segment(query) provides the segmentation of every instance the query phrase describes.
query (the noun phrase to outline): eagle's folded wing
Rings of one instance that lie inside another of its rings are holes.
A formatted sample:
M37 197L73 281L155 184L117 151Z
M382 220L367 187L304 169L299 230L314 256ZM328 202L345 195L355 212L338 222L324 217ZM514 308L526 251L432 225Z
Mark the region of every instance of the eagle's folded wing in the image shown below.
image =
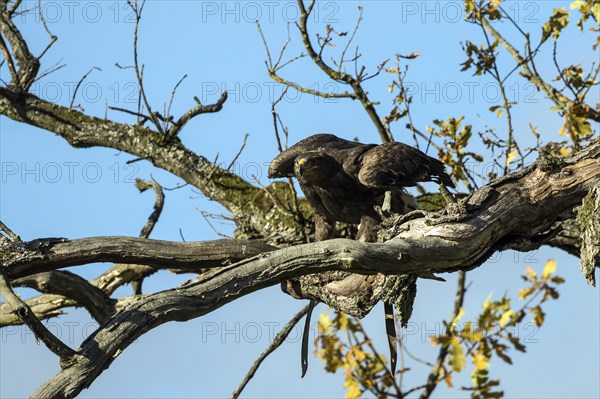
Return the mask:
M359 181L364 185L371 188L402 187L414 186L417 182L433 181L437 183L443 183L450 187L455 187L450 177L446 174L444 166L439 160L430 157L419 150L399 142L390 142L375 147L364 153L358 175Z

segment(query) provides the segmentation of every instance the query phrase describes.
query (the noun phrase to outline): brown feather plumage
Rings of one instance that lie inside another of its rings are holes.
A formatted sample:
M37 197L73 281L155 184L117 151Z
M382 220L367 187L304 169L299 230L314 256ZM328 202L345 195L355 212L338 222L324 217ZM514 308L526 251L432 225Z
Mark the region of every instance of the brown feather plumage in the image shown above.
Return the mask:
M382 206L386 190L392 193L392 212L405 213L417 207L413 199L402 188L416 185L419 182L432 181L452 187L455 187L440 161L431 157L416 149L401 143L386 143L381 145L365 144L342 139L330 134L317 134L304 139L284 151L271 162L268 173L269 178L282 177L296 177L307 200L314 210L315 230L316 241L328 240L333 237L336 222L360 224L356 239L369 242L376 241L376 227L381 221L379 214L375 210L375 205ZM386 326L391 356L391 373L395 373L397 351L393 307L390 303L385 303ZM307 316L302 345L302 376L305 375L308 365L308 333L311 313L316 301L311 298L311 306Z

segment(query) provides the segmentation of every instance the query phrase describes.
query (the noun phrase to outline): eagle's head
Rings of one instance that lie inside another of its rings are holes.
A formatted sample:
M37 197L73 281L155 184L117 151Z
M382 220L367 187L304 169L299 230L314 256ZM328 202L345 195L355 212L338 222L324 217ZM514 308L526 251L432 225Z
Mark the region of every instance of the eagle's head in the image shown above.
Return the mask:
M294 173L297 178L312 184L323 184L338 172L340 168L339 164L333 157L321 152L317 152L298 156L295 160L294 165Z
M311 152L321 151L326 148L343 149L357 146L357 143L340 138L332 134L320 133L322 134L316 134L304 139L285 150L272 160L269 166L267 174L269 178L294 177L295 175L294 170L295 160L297 157L306 155Z

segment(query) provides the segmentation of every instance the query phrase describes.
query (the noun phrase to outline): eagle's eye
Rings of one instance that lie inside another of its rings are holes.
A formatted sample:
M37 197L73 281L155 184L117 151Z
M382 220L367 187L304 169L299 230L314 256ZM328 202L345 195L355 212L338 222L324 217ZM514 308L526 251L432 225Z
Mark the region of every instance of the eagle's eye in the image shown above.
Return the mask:
M305 171L313 168L317 166L317 163L315 159L311 158L299 158L295 163L295 173L298 175L302 175Z

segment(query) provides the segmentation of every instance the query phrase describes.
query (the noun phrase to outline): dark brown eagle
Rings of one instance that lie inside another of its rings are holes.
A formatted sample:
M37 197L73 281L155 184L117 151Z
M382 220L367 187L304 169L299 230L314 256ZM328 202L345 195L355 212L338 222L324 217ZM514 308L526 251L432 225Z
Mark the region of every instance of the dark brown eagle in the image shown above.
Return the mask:
M432 181L454 187L454 183L446 173L441 162L408 145L396 142L385 143L381 145L365 144L346 140L331 134L316 134L301 141L282 152L271 162L268 173L268 178L289 177L296 177L304 194L314 210L315 216L316 240L324 240L332 238L335 222L360 224L357 240L373 241L374 226L380 222L380 217L373 207L382 205L386 190L392 193L392 212L404 213L416 207L413 199L404 191L404 187L414 186L419 182Z
M379 145L361 143L343 139L331 134L316 134L297 143L281 153L270 163L268 174L268 178L289 177L296 177L307 200L314 210L315 231L316 241L326 240L333 237L336 222L359 225L356 240L372 242L376 240L376 226L382 221L374 206L382 206L386 191L391 192L391 212L403 214L418 207L413 197L404 192L404 187L414 186L419 182L431 181L451 187L455 187L441 162L410 146L396 142L392 142ZM395 369L395 326L393 322L393 306L385 303L386 325L392 358L392 374ZM308 331L311 311L316 302L311 300L311 307L307 316L302 348L302 377L307 369Z

